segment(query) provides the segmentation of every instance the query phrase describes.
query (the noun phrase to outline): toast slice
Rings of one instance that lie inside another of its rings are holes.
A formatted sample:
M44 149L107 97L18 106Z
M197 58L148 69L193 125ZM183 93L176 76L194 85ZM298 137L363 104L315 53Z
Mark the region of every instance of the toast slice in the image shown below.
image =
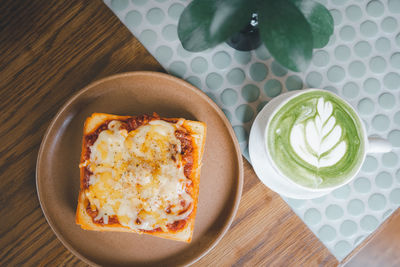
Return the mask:
M76 215L76 223L86 230L143 233L178 241L190 242L192 238L198 199L201 163L205 145L206 129L205 123L178 118L162 118L156 114L137 116L122 116L100 113L94 113L86 121L84 126L80 168L80 190Z

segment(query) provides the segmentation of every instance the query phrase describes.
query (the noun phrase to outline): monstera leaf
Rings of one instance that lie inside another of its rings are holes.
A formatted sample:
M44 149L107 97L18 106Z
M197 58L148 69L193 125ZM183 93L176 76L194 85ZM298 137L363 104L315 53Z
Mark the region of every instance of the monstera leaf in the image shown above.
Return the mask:
M253 13L258 14L258 25L261 39L273 57L283 66L294 71L301 71L307 68L311 59L313 48L320 48L326 45L333 32L333 19L329 11L322 5L312 0L193 0L182 12L178 25L178 36L184 48L189 51L195 52L205 50L225 41L233 35L249 25Z
M280 0L278 1L261 1L259 9L259 21L261 37L264 43L271 54L280 64L294 71L299 71L304 70L308 66L312 56L313 44L313 38L311 28L305 17L294 4L286 0Z
M235 33L239 31L249 23L254 8L253 6L254 0L247 1L239 0L193 0L184 10L180 18L178 25L178 35L183 47L187 50L195 52L205 50L225 41Z
M342 127L336 123L336 119L333 115L333 110L332 105L329 101L325 102L323 98L319 98L317 105L317 112L316 117L294 125L290 134L290 142L293 149L298 156L308 163L318 168L331 166L338 162L345 154L347 146L345 141L341 140L342 134Z
M322 48L328 43L329 39L332 34L334 29L334 25L333 18L329 11L323 5L312 0L291 0L296 6L303 14L307 20L311 27L313 38L313 48Z

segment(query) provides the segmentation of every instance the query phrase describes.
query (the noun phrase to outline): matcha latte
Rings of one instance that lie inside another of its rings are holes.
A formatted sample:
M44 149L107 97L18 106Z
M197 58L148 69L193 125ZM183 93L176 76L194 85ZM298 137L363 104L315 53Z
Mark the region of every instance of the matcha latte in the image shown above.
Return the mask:
M309 90L295 96L278 108L270 119L266 132L267 150L274 164L281 173L296 183L309 188L326 188L338 185L353 177L360 167L364 159L365 153L365 139L363 126L354 110L344 101L332 93L318 90Z

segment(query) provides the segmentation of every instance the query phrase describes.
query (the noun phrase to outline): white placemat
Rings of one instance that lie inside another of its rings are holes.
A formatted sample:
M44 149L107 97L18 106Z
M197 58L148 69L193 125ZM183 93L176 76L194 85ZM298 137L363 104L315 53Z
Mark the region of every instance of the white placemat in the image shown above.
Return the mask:
M399 207L400 203L400 75L400 0L371 1L331 0L319 1L326 5L334 17L335 31L328 45L322 49L314 50L312 63L306 72L296 73L287 70L274 61L263 46L252 52L239 52L224 44L200 53L191 53L184 50L177 37L177 25L181 12L190 1L167 0L103 0L106 4L162 65L170 73L186 80L207 93L222 109L232 124L241 146L243 154L248 160L247 142L250 126L258 111L272 98L287 91L311 87L320 88L335 92L349 101L360 113L367 127L368 134L380 136L388 139L394 147L393 152L380 155L369 155L358 177L351 183L322 198L307 201L290 199L284 199L297 214L336 257L340 261L345 257Z

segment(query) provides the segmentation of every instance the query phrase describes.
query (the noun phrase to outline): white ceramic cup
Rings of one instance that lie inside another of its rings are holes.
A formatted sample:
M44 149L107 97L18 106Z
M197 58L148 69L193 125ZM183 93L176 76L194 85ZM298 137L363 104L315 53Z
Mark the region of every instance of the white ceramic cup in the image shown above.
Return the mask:
M348 183L357 176L362 165L361 163L354 175L345 179L342 183L328 188L316 189L306 187L296 183L282 173L272 160L267 148L266 130L271 120L277 111L290 100L295 97L310 91L310 90L328 92L320 89L306 89L285 93L280 95L271 100L258 114L251 128L249 144L249 153L252 165L257 175L262 182L271 189L281 195L292 198L303 199L309 199L319 197L329 193L335 189ZM362 157L364 162L367 153L384 153L391 151L391 144L386 140L376 137L368 137L365 127L357 111L348 104L354 111L361 123L365 145L365 149ZM336 96L347 103L343 98Z

